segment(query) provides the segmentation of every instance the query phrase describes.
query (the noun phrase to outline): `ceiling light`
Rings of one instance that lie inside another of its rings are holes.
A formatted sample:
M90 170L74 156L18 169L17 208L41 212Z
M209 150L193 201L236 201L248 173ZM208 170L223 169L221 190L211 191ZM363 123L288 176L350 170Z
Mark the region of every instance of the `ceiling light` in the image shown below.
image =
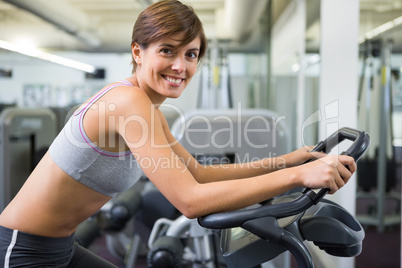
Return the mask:
M397 18L379 26L370 31L367 32L364 36L360 36L359 39L359 43L363 43L364 41L372 39L387 31L388 31L396 27L397 26L402 24L402 16Z
M45 52L38 49L32 47L20 46L13 43L8 42L0 40L0 48L1 48L22 54L55 63L76 69L91 73L94 73L96 68L94 66L77 61L66 58Z
M301 67L299 63L296 63L292 65L291 68L292 72L296 72L300 71Z

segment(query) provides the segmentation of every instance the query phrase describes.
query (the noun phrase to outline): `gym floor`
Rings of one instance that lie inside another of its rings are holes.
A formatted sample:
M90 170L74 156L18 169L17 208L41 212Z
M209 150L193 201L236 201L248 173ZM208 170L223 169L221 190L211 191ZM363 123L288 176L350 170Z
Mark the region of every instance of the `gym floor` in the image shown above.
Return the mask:
M401 241L400 230L400 226L393 227L388 227L384 233L380 234L378 233L376 228L372 227L366 228L366 236L363 242L363 248L362 252L356 259L356 268L369 268L373 267L400 268L401 248L400 239Z
M365 238L363 242L363 249L361 254L356 259L356 268L386 267L389 268L398 268L402 267L400 262L401 260L401 225L396 225L394 226L389 226L385 228L384 232L380 233L377 230L376 226L365 226ZM388 215L400 209L397 205L395 201L390 200L386 200L385 205L385 213ZM370 205L367 200L357 200L357 213L364 213ZM401 188L401 187L400 182L396 188L399 193Z

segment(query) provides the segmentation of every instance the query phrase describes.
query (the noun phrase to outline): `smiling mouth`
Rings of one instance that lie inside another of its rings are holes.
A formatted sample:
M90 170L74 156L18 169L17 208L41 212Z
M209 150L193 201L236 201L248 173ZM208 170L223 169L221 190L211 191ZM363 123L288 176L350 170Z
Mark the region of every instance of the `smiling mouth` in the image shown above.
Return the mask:
M163 78L169 82L172 83L177 84L177 85L181 83L184 79L179 78L175 78L168 76L163 75Z

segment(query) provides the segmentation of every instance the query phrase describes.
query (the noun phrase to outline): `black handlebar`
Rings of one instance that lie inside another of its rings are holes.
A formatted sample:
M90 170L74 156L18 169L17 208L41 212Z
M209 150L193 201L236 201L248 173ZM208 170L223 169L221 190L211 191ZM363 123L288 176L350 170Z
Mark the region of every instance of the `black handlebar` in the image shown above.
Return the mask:
M358 161L368 148L370 142L370 138L368 134L364 132L349 128L344 127L340 129L327 138L326 140L321 142L314 147L312 151L330 152L335 146L346 139L353 141L353 142L346 151L343 152L339 155L347 155L353 157L356 163ZM329 189L321 189L317 194L311 189L307 189L303 193L311 198L314 204L317 204L329 191Z
M356 162L357 162L367 149L369 145L370 141L369 135L365 132L360 131L345 127L340 129L327 138L326 140L319 143L312 149L312 151L329 152L337 145L341 142L347 139L354 142L350 146L345 152L341 153L341 155L348 155L353 157Z
M233 211L220 213L212 214L198 218L198 221L201 226L212 229L221 229L232 228L241 226L246 222L250 220L265 217L273 217L278 219L298 214L304 211L313 205L318 203L328 192L328 189L321 189L317 194L311 189L306 189L300 197L290 202L264 205L256 208ZM335 146L346 139L353 141L349 148L340 155L349 155L357 162L367 149L370 142L370 138L368 133L349 128L341 128L330 136L325 140L317 144L312 151L330 152Z

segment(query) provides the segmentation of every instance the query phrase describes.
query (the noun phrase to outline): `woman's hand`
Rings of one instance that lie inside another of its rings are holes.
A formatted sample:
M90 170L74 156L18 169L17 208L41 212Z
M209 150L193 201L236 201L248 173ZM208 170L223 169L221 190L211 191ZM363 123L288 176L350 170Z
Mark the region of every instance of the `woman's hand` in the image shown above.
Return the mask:
M297 167L295 169L297 173L297 177L301 179L301 183L302 187L311 188L311 189L326 188L330 189L329 193L332 194L334 193L346 184L352 175L356 170L356 164L353 158L349 156L343 155L328 155L317 160Z
M280 156L284 158L286 168L291 167L297 166L303 164L308 161L318 159L323 157L327 155L326 154L322 152L311 152L311 150L315 147L313 146L305 146L285 155Z

